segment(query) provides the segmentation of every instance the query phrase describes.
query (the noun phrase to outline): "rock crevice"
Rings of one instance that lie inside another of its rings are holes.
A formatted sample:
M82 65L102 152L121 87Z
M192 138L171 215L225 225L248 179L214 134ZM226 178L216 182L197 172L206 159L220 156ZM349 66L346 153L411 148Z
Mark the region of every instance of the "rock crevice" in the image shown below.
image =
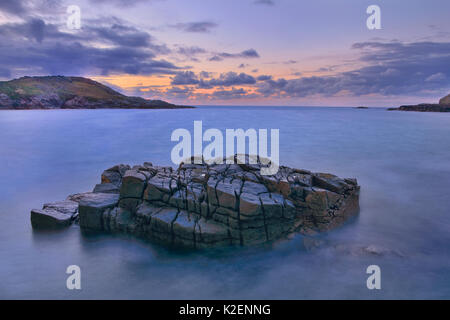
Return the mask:
M309 234L334 229L359 212L359 188L356 179L343 179L331 174L318 173L281 166L279 172L272 176L260 176L261 164L182 164L177 168L155 166L149 162L139 166L118 165L104 171L101 177L101 184L96 185L92 192L71 195L64 201L46 205L40 210L31 210L31 220L34 228L66 227L78 220L80 228L99 231L127 233L157 241L167 245L196 248L236 245L244 246L276 241L297 233Z

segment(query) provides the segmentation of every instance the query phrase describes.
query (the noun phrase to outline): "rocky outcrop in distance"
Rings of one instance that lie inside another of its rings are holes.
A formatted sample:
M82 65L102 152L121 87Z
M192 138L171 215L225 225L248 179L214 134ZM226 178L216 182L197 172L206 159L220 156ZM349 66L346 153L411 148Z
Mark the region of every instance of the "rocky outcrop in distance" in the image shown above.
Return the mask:
M448 95L447 96L442 98L441 100L440 98L439 104L441 105L445 105L450 106L450 94Z
M149 100L138 97L132 97L126 96L104 85L90 79L81 77L46 76L44 77L24 77L8 81L0 81L0 110L11 109L27 110L28 109L101 109L105 108L126 109L163 109L192 108L190 107L179 106L160 100Z
M318 173L281 166L279 172L272 176L261 176L260 171L262 164L250 164L247 160L245 164L182 164L177 168L156 166L148 162L138 166L118 165L103 172L100 184L96 185L92 192L71 195L64 201L44 205L43 209L30 211L33 228L56 228L67 227L75 221L82 229L104 232L125 233L152 240L169 246L189 248L205 248L221 246L244 246L261 244L287 238L296 233L309 234L330 230L341 225L359 212L359 187L356 179L344 179L328 173Z

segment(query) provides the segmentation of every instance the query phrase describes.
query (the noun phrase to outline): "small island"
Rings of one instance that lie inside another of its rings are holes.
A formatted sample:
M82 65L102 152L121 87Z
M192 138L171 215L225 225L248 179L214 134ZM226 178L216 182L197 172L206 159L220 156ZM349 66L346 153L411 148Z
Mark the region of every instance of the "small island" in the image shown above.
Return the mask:
M179 106L160 100L149 100L139 97L132 97L126 96L100 83L90 79L81 77L49 76L41 77L24 77L8 81L0 81L0 110L19 110L42 109L166 109L191 108L193 107Z
M31 222L34 229L64 228L76 223L84 230L114 233L124 233L158 242L166 246L196 249L229 246L247 246L273 242L298 233L308 235L333 229L359 213L359 186L356 179L342 178L326 173L318 173L281 166L277 174L272 176L264 176L260 174L262 163L250 164L248 155L244 164L195 164L183 163L177 168L157 166L149 162L132 167L128 165L118 165L104 171L101 177L101 183L95 186L92 192L71 195L64 201L46 204L42 208L31 210Z
M447 95L447 96L441 99L440 100L438 104L428 104L408 105L401 106L398 108L389 108L388 111L405 111L426 112L450 112L450 95Z

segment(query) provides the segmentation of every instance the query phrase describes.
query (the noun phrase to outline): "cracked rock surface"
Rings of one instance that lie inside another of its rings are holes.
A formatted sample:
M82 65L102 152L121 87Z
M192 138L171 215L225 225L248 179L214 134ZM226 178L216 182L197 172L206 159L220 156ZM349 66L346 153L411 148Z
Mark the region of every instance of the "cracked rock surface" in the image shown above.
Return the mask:
M106 232L123 232L150 239L167 245L194 248L236 245L245 246L271 242L286 238L295 233L308 234L330 230L340 225L359 212L359 188L356 179L344 179L328 173L318 173L281 166L276 175L264 176L260 174L261 164L250 164L245 164L182 164L177 168L156 166L148 162L138 166L118 165L104 171L100 183L91 192L72 195L62 202L44 205L43 210L31 210L31 220L34 228L65 227L77 220L81 228Z

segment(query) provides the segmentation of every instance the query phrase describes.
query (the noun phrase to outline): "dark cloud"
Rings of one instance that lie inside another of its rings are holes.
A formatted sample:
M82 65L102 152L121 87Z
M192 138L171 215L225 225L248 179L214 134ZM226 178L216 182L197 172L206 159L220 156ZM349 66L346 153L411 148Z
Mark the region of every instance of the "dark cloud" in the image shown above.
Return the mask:
M424 95L431 94L450 88L450 43L426 42L407 43L395 42L365 42L353 44L354 49L362 50L360 61L366 64L366 66L350 71L338 73L332 76L310 77L288 80L282 79L266 81L258 84L258 92L266 96L304 97L312 95L332 96L344 92L349 95L358 96L373 94L386 95Z
M191 88L187 87L171 87L162 92L162 93L165 97L183 99L188 99L193 93Z
M150 3L155 2L158 0L91 0L92 3L97 4L104 4L113 5L121 7L128 7L136 5L140 3ZM160 0L158 1L163 1L164 0Z
M10 14L16 15L22 18L26 18L38 16L43 15L51 15L57 13L65 12L67 5L63 7L62 4L62 0L4 0L0 0L0 11Z
M3 78L8 78L12 75L11 74L10 70L6 68L0 67L0 77Z
M14 14L20 14L24 12L25 11L25 7L23 6L22 1L16 0L0 0L0 11L3 11Z
M74 33L68 33L60 31L57 25L46 23L42 20L33 18L21 23L12 23L0 25L0 42L9 44L0 50L0 67L10 70L13 76L32 74L48 74L79 75L100 73L104 75L113 73L148 74L173 74L181 69L172 63L162 59L156 59L158 55L170 52L166 46L155 44L149 34L124 24L117 24L107 25L88 23L84 25L82 29ZM96 45L90 43L90 39L95 39ZM98 46L99 43L106 46Z
M209 59L209 61L220 62L218 61L223 61L224 59L218 55L215 55Z
M272 80L272 76L270 75L261 75L257 77L257 80L260 81L265 81Z
M186 71L184 72L180 72L175 75L172 79L171 84L174 85L195 85L200 83L199 79L195 73L191 71Z
M249 93L247 91L241 88L233 88L230 90L218 90L213 92L211 96L211 98L221 100L236 99L244 97Z
M171 85L195 85L199 88L208 89L216 87L227 87L241 85L252 85L256 83L256 79L252 76L244 73L239 74L234 72L230 72L221 74L218 78L211 78L211 74L206 72L202 72L199 78L194 72L190 71L186 71L182 72L179 72L172 78Z
M77 39L69 34L64 34L58 31L58 28L54 25L50 24L46 24L42 19L36 18L32 18L22 23L11 23L0 25L0 36L6 40L9 38L11 42L15 40L31 40L41 42L47 37L54 39L63 39L72 40Z
M180 23L170 26L174 28L175 28L184 32L201 33L207 33L218 26L216 23L207 21L202 21L204 22L198 22Z
M248 49L250 50L246 50L241 53L240 56L246 58L258 58L260 57L256 50L252 49Z
M252 49L247 49L249 50L245 50L240 53L233 54L224 52L220 53L217 54L210 58L209 61L221 61L225 59L232 58L259 58L260 56L256 50Z
M2 63L13 68L22 69L28 69L30 73L73 75L93 74L98 73L105 75L113 73L146 74L173 74L178 68L171 63L164 60L154 60L152 55L141 50L129 48L112 48L104 49L89 47L83 45L79 43L65 44L67 43L56 43L51 45L33 46L24 46L20 49L17 47L9 49L7 48L1 51L0 55Z
M300 98L312 96L332 97L337 95L356 96L374 95L389 96L397 95L428 96L446 93L450 86L450 43L442 42L419 42L411 43L374 41L354 44L351 48L360 51L359 63L363 66L344 72L336 72L339 66L329 66L316 71L334 72L334 75L301 77L301 73L297 72L298 79L275 79L270 75L262 75L255 77L243 73L239 74L233 72L223 73L219 77L206 79L189 72L180 74L173 83L192 85L191 88L218 88L215 92L209 95L207 99L218 99L222 100L231 99L260 97L287 98ZM251 92L238 86L254 87L257 93ZM192 92L189 95L206 98L205 95ZM225 87L233 87L227 91Z
M200 80L198 87L207 89L210 88L222 86L227 87L231 86L244 85L252 85L256 83L256 79L252 76L244 73L227 72L222 74L217 78L212 78L209 80Z
M172 100L177 100L183 102L190 99L194 101L221 100L242 99L254 98L258 96L242 88L236 88L232 87L230 90L220 89L216 90L211 93L196 93L192 87L182 86L175 86L164 89L156 87L137 87L127 94L142 95L148 98L158 98Z
M201 71L199 75L201 79L202 78L211 78L213 75L213 73L204 71Z
M94 37L104 40L108 41L116 45L130 47L146 47L150 45L152 39L150 35L146 32L140 31L133 27L125 26L126 25L113 24L112 26L106 27L99 27L93 26L87 27L89 32L92 32Z

